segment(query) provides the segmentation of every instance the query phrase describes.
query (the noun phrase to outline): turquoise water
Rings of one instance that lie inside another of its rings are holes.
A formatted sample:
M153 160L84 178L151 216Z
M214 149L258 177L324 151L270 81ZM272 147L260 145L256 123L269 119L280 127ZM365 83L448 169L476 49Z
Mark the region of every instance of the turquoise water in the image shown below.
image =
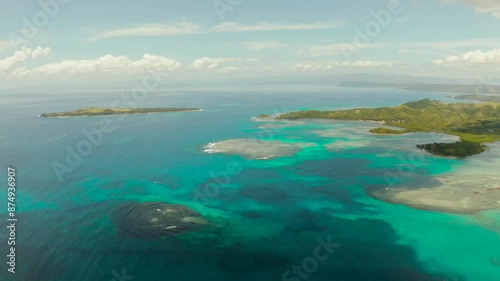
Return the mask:
M366 195L387 185L386 173L397 173L402 159L411 159L418 141L435 139L436 135L376 136L366 134L367 129L378 125L364 122L299 122L291 124L256 122L251 118L262 113L277 113L309 108L320 109L389 106L423 98L450 100L442 94L386 90L367 91L336 88L327 92L202 92L152 93L139 107L201 107L204 112L141 115L110 118L116 129L103 137L103 141L69 173L58 179L51 166L56 161L64 164L68 146L75 148L85 137L82 133L99 127L100 118L42 119L37 117L40 113L71 110L80 107L108 105L122 93L84 93L77 95L26 94L21 96L0 95L1 117L0 150L3 167L16 167L18 186L17 272L14 276L2 269L0 280L113 280L122 269L136 280L445 280L490 281L499 280L500 268L493 261L500 258L500 246L498 232L499 213L494 210L475 215L449 214L419 210L378 200ZM160 202L185 205L214 223L211 227L167 237L154 236L149 230L131 235L124 230L141 218L130 214L154 211ZM314 144L293 155L267 160L246 159L239 155L205 154L202 148L208 143L242 138ZM468 161L427 156L423 164L397 180L402 183L424 178L431 184L434 176L452 174L468 167ZM311 261L320 242L330 239L337 246L324 261ZM2 252L7 254L6 231L0 233ZM0 178L6 189L0 195L1 202L7 202L5 172ZM309 270L293 273L294 264L303 266L305 260ZM206 188L213 183L219 184L216 190ZM0 212L4 218L8 212L4 207Z

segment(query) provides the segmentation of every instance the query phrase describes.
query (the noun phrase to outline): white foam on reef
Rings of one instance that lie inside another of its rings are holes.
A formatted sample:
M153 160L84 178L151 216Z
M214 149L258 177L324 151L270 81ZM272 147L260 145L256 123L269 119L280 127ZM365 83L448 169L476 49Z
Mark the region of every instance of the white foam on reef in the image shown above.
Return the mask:
M211 143L207 144L204 148L204 152L209 153L221 153L225 151L220 150L216 150L216 148L215 148L217 144L218 143Z
M258 122L268 122L272 121L272 119L268 117L264 118L265 117L253 117L252 116L251 121Z
M281 157L291 156L302 150L303 148L317 145L312 143L294 142L296 143L287 143L278 141L274 141L253 139L233 139L231 140L227 140L215 143L209 143L204 148L204 152L209 153L223 153L227 154L240 155L243 157L248 159L265 160L273 159Z

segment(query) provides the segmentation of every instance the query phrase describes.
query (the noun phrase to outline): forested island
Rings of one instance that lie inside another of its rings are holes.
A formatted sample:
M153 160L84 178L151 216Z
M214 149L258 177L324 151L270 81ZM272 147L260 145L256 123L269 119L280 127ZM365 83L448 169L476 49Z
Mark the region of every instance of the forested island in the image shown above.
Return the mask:
M167 112L175 112L198 111L202 110L198 108L84 108L71 111L67 112L47 113L41 114L40 117L47 118L73 117L84 116L106 116L110 115L133 114L160 113Z
M429 132L444 133L459 136L461 141L454 143L445 143L423 144L417 147L437 155L461 157L465 157L484 152L488 148L483 144L500 140L500 103L486 102L476 104L458 103L446 103L428 99L411 102L396 107L365 108L345 110L327 111L309 110L283 114L276 118L293 120L300 119L324 119L370 121L377 121L382 122L386 125L405 129L401 131L385 128L377 128L372 130L373 133L386 134L397 134L411 132Z
M485 151L488 148L483 144L469 142L465 142L461 141L462 142L448 143L433 143L429 144L417 145L417 148L425 150L433 154L444 156L467 157L475 154L479 154Z
M371 129L370 132L376 134L389 134L387 135L395 134L393 135L401 134L405 134L412 131L408 130L402 130L392 129L384 127L379 127L377 128Z

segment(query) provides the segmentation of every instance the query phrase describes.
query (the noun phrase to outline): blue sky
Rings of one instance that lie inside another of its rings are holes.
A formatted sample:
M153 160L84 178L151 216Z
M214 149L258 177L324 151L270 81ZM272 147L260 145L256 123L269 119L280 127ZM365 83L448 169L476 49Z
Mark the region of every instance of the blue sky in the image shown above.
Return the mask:
M0 13L0 81L5 85L13 86L40 83L46 81L53 83L93 80L116 81L139 77L150 69L175 74L176 79L214 79L222 77L289 76L305 74L326 76L347 73L389 73L422 76L469 78L477 76L495 76L499 74L500 54L500 0L376 0L328 1L198 0L168 1L162 0L131 1L63 0L5 0Z

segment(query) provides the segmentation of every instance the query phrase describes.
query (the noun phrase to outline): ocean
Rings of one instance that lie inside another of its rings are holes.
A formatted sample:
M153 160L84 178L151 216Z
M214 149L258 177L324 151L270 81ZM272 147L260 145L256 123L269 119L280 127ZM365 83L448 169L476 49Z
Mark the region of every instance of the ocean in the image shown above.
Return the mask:
M239 280L417 281L497 281L500 276L500 212L493 210L470 214L453 213L425 208L415 208L373 196L373 192L410 186L414 188L437 187L445 180L455 182L458 189L463 176L479 185L485 178L498 176L500 145L494 144L489 152L466 159L443 158L420 152L415 144L450 139L450 135L416 134L392 136L374 136L366 131L379 125L370 122L314 121L280 122L253 118L261 114L275 114L306 109L333 109L392 106L425 98L458 102L442 93L436 93L387 89L334 88L315 91L154 91L139 103L138 107L199 107L204 111L104 117L40 118L41 113L66 111L93 106L105 107L121 97L122 92L89 92L62 94L42 93L0 94L0 155L4 172L0 173L3 227L0 233L1 265L0 280L68 281L73 280L207 280ZM16 169L16 274L8 272L7 167ZM228 140L241 141L234 153L207 153L207 145ZM284 144L263 157L251 157L254 151L273 143ZM113 129L108 132L95 134L104 118ZM257 148L244 143L247 139L257 140ZM411 164L417 155L418 165Z

